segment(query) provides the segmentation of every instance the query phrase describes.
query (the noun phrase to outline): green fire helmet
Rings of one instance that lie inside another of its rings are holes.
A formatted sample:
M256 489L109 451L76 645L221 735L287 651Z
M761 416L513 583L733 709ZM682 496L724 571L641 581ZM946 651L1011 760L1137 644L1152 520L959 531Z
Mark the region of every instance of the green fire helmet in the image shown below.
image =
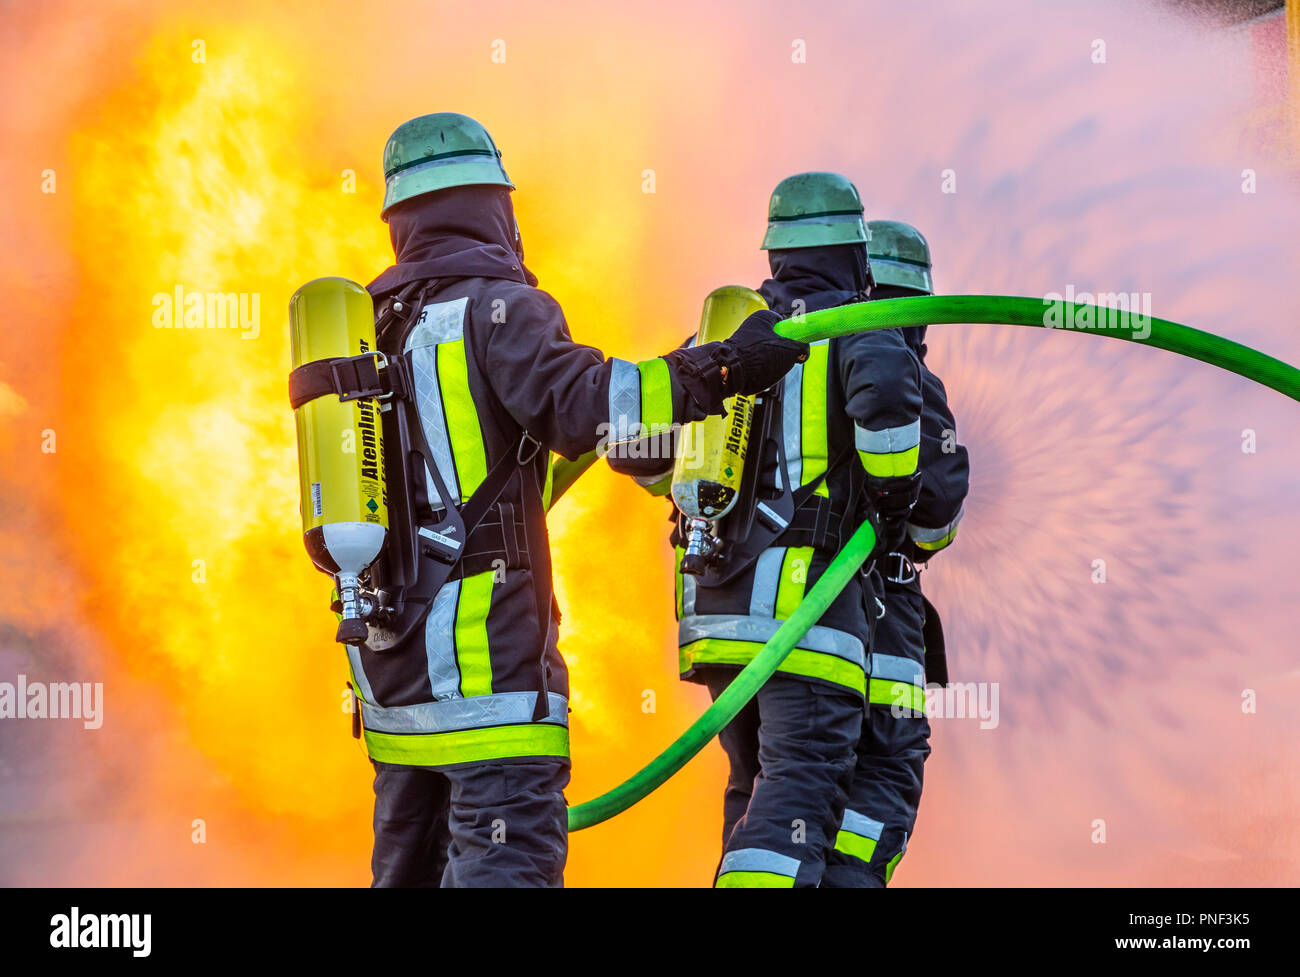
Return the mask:
M761 246L763 250L800 248L851 243L864 243L868 240L862 201L853 183L841 175L827 172L810 172L795 175L782 180L773 191L769 202L767 231Z
M917 229L906 223L886 220L871 220L868 225L871 240L868 246L869 260L877 284L903 287L933 295L930 251L926 239Z
M418 117L400 125L388 139L383 156L386 191L381 215L386 221L389 209L402 201L424 194L452 187L470 185L499 185L514 189L501 163L501 154L486 129L474 119L455 113L436 113Z

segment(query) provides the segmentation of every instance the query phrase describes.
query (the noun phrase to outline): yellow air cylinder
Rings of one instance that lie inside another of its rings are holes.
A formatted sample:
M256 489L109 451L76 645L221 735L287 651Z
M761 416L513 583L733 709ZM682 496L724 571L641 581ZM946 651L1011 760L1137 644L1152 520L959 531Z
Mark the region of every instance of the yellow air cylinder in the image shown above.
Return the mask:
M679 435L671 489L675 504L686 519L687 529L686 551L681 564L682 572L697 574L703 571L713 547L711 525L729 513L734 506L740 489L754 408L754 397L737 394L725 402L726 416L713 416L684 425ZM724 286L713 291L705 299L696 341L702 343L726 340L751 313L768 307L758 292L741 286Z
M387 535L388 512L379 403L371 397L342 402L337 395L325 394L295 409L304 543L316 567L336 579L342 610L337 640L355 644L365 640L367 632L358 578L378 557ZM345 278L321 278L303 285L291 298L289 309L292 365L295 369L307 363L376 352L373 300L362 286Z

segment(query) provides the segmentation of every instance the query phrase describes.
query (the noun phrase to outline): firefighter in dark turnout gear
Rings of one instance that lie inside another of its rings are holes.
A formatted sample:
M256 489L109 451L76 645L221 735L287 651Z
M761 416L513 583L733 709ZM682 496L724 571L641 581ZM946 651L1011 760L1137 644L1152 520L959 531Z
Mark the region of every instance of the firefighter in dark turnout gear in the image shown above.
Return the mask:
M763 400L773 423L759 459L752 433L746 468L758 461L760 498L790 486L803 500L789 526L733 578L716 587L680 570L682 551L678 546L677 608L681 676L707 685L715 699L793 611L868 511L883 537L901 537L915 491L921 402L918 360L896 329L813 343L808 361L795 366ZM839 596L764 687L719 737L731 763L724 799L723 852L714 883L719 887L817 886L842 819L843 791L853 768L867 693L868 636L877 605L870 579L859 574ZM851 182L835 173L807 173L783 180L772 194L765 242L772 274L759 290L771 309L785 317L865 300L871 285L862 202ZM641 470L638 478L652 491L666 491L667 480ZM867 498L882 502L880 510L862 505Z
M885 612L877 624L872 643L868 713L857 749L857 759L839 832L822 881L827 887L883 887L889 882L913 831L922 790L923 766L929 752L929 723L923 708L925 683L948 683L941 625L936 611L921 593L919 567L954 540L969 482L968 450L956 442L956 423L942 381L926 366L925 326L902 329L905 339L920 361L922 400L919 498L906 523L906 541L877 561L885 589ZM870 221L870 258L876 281L871 300L933 294L930 254L925 238L910 225L891 221Z
M744 390L757 392L781 377L808 349L774 335L770 312L750 317L730 340L638 363L612 359L573 341L560 308L523 264L523 250L499 151L482 125L462 115L444 113L417 118L396 129L384 152L386 219L397 262L371 283L381 353L408 365L413 396L387 409L409 411L413 445L408 457L388 457L390 487L397 465L412 473L418 501L409 527L392 527L420 546L420 561L449 550L457 553L450 578L432 595L422 626L386 647L374 638L348 651L368 751L376 769L373 868L375 886L560 886L567 850L565 790L569 776L567 672L558 648L544 510L551 450L572 460L604 444L625 443L722 410L723 398ZM450 541L434 529L449 507L464 515L465 541Z

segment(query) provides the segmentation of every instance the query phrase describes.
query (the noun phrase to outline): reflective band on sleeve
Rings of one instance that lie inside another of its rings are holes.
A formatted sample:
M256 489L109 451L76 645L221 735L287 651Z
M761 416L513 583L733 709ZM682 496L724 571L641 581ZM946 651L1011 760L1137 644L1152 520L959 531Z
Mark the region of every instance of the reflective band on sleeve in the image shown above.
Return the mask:
M488 570L462 580L454 630L456 656L461 678L460 687L461 694L467 697L484 696L492 693L493 676L486 624L491 605L495 571Z
M537 756L569 757L569 732L567 727L548 723L530 723L425 734L394 734L365 729L364 735L370 758L375 761L407 765L440 766L500 759Z
M640 382L641 414L641 436L645 437L663 433L671 429L674 419L670 372L667 361L660 357L637 364Z
M903 718L925 718L925 691L923 687L902 681L877 679L873 678L869 684L868 700L870 704L896 708L904 712Z
M718 873L718 887L724 887L722 880L727 874L742 873L756 873L781 877L787 880L787 884L792 886L801 863L798 859L768 849L751 848L729 851L723 856Z
M935 529L925 528L909 523L907 529L909 537L918 548L933 552L943 549L951 544L957 532L958 526L964 512L964 507L946 526Z
M872 679L902 682L917 686L924 686L924 669L921 664L905 657L872 653L870 675Z
M362 717L367 730L378 733L405 734L438 733L467 729L530 723L537 700L537 692L509 692L489 695L422 703L386 708L362 703ZM543 722L567 726L567 698L551 692L548 696L548 716Z
M761 646L769 640L784 622L780 620L738 615L695 615L683 617L679 624L679 646L707 638L756 643ZM859 668L865 669L865 653L862 641L851 633L814 624L797 644L797 648L834 656L851 662Z
M780 572L780 578L776 596L774 617L783 621L789 618L804 597L807 587L807 580L810 569L814 551L812 547L791 547L786 549Z
M866 678L862 667L836 656L820 652L795 649L778 668L779 673L818 680L840 686L861 696L866 694ZM698 665L726 665L745 666L751 662L764 645L759 643L742 641L706 638L679 647L679 664L684 675Z
M805 485L827 471L829 460L827 417L827 383L830 349L829 340L811 344L809 358L805 361L801 386L802 402L800 438L802 459L801 485ZM823 481L815 491L816 495L829 498L829 486Z
M611 357L610 363L609 402L609 440L616 443L634 438L641 425L641 385L640 372L636 364Z
M855 443L864 467L869 474L878 477L896 477L912 475L916 470L919 460L920 420L907 425L874 431L865 428L855 422Z

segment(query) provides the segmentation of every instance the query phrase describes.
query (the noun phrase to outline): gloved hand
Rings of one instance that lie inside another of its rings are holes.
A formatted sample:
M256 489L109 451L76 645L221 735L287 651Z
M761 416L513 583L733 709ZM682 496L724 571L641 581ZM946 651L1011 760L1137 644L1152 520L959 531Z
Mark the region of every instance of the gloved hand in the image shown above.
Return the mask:
M774 332L774 326L782 317L771 310L762 309L753 313L744 320L732 336L722 343L722 361L724 369L724 386L727 397L734 394L758 394L782 379L795 364L807 360L810 350L809 344L783 338Z
M722 413L724 399L736 394L757 394L781 379L795 363L807 359L810 346L777 336L771 328L781 317L770 310L761 310L749 316L727 341L680 348L664 355L679 382L699 412L698 417ZM698 416L687 416L684 420L696 420Z
M886 553L900 551L906 540L906 524L919 497L921 486L921 476L919 472L909 476L891 477L866 476L866 496L874 517L874 523L877 531L879 552Z

